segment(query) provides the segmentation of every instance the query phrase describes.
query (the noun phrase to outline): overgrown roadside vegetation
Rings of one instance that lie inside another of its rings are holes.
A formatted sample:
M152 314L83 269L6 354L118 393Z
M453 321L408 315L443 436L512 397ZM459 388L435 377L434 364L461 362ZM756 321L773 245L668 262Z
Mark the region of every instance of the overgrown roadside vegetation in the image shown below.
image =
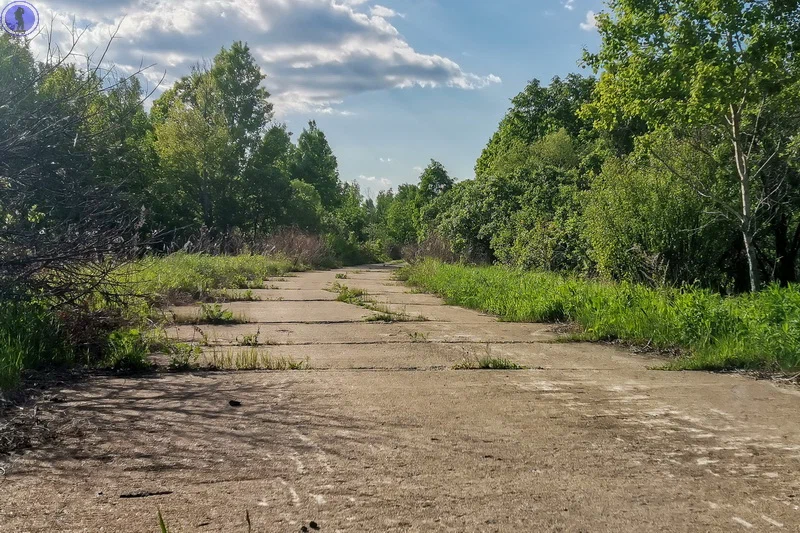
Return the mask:
M162 257L149 257L127 264L112 272L96 292L84 295L68 310L46 299L2 303L0 307L0 390L16 387L24 370L48 369L78 365L125 370L140 370L149 367L148 356L154 351L164 352L177 361L190 361L193 353L190 347L168 341L161 328L174 320L164 307L173 304L185 304L214 298L221 289L242 289L263 288L265 279L308 268L285 256L271 257L260 255L220 256L179 253ZM221 304L204 304L194 322L203 323L229 323L237 321L236 317ZM173 364L177 368L187 365Z
M401 276L411 284L442 296L448 303L495 314L505 320L520 322L574 322L583 329L582 338L589 340L620 340L664 350L679 350L683 354L667 365L669 369L714 370L746 369L776 371L787 371L800 369L800 286L794 285L784 288L774 285L760 292L727 297L700 288L652 288L638 284L594 281L552 273L526 272L500 266L478 267L445 264L434 260L427 260L404 268Z

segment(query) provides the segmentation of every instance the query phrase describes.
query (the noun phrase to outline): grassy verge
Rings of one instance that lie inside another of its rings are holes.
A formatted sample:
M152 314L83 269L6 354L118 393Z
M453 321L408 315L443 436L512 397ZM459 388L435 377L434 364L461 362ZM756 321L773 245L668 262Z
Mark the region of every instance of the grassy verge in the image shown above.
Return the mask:
M153 335L153 330L166 323L169 317L158 309L165 305L224 299L255 299L251 293L224 293L227 298L220 298L222 289L245 290L263 288L265 279L306 268L296 261L263 255L213 256L180 253L164 257L148 257L116 271L106 286L98 287L98 292L74 302L68 307L55 307L49 301L0 301L0 391L12 389L17 386L24 371L79 364L115 369L138 370L148 367L148 356L154 350L164 351L178 361L189 360L194 355L184 346L167 346ZM191 317L191 322L214 323L238 323L242 320L218 304L203 305L197 317Z
M150 295L164 303L179 303L209 299L214 300L222 289L235 289L240 290L264 288L264 279L284 275L291 271L306 268L287 258L256 255L228 256L210 256L179 253L170 256L145 258L122 269L117 273L115 281L135 293Z
M621 340L662 349L679 349L683 355L666 366L672 370L722 370L741 369L790 371L800 369L800 286L785 288L772 286L759 293L727 297L705 290L691 288L677 289L670 288L656 289L628 283L606 283L566 277L554 273L522 272L500 267L470 267L445 264L429 260L407 267L401 274L410 284L440 295L450 304L476 309L498 315L504 320L522 322L574 322L583 329L582 338L589 340Z

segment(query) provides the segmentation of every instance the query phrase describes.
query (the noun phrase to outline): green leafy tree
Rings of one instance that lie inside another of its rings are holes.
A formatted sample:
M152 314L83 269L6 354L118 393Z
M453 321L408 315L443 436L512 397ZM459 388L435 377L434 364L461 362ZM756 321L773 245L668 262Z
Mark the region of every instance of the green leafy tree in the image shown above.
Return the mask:
M313 185L299 180L290 181L291 195L288 203L284 225L293 225L307 231L316 232L320 231L321 227L324 210L319 193Z
M215 57L211 68L208 74L216 87L222 114L225 118L229 131L229 137L241 165L244 165L245 158L258 147L266 125L272 118L273 106L269 101L269 92L261 86L265 77L253 57L247 44L237 41L228 48L223 48Z
M294 159L291 172L293 179L299 179L314 186L319 193L324 207L329 208L337 206L342 198L342 187L339 177L337 160L329 144L325 135L317 126L315 121L310 121L298 138L297 148L294 153Z
M399 186L398 190L391 203L388 209L386 222L389 235L392 241L400 245L410 244L417 242L418 234L418 227L417 222L419 218L419 210L418 206L419 198L419 188L415 185L405 184Z
M290 168L294 147L291 140L291 135L287 130L285 125L275 125L268 130L261 141L259 147L249 160L242 176L242 207L246 217L241 223L243 227L249 229L253 235L265 234L271 231L291 213L287 213L287 204L292 194Z
M423 203L427 203L439 196L445 193L452 188L454 181L449 175L443 165L439 162L435 160L431 160L431 162L420 175L419 196Z
M497 164L505 159L508 155L539 140L547 135L563 129L571 138L578 138L591 129L591 121L579 116L578 111L584 104L590 101L596 81L593 77L585 77L575 74L570 74L564 79L557 77L552 80L550 86L542 86L539 80L534 79L511 101L512 105L478 160L475 168L476 176L483 176L492 174Z
M735 275L734 257L737 229L728 222L708 215L702 198L687 185L664 171L660 162L643 153L634 157L607 160L601 173L593 181L590 193L586 195L585 234L591 245L591 254L600 273L611 278L658 284L700 281L705 286L724 289ZM670 162L683 171L692 172L708 181L715 179L716 163L706 156L667 137L659 142L673 145L661 148L664 153L683 152L682 157L670 156Z
M216 87L206 78L198 83L193 96L194 106L177 99L173 100L165 122L156 126L156 149L159 155L162 172L159 180L160 196L166 200L160 210L168 223L176 226L204 226L210 230L224 232L230 229L236 209L234 198L235 154L231 152L230 135L226 120L219 107Z
M800 33L800 11L797 1L701 0L609 0L609 12L598 16L598 25L603 44L597 54L585 53L585 61L601 73L596 100L586 108L601 127L612 127L624 119L641 118L652 131L667 130L676 136L687 139L695 149L722 157L719 146L727 146L727 177L739 192L732 198L697 180L692 174L682 174L661 157L665 170L694 189L722 216L734 221L741 232L747 260L750 290L756 291L760 285L758 250L759 208L776 200L774 193L765 184L765 171L781 154L783 148L770 141L763 120L775 114L776 108L797 109L800 103L797 37ZM770 127L781 128L780 121Z

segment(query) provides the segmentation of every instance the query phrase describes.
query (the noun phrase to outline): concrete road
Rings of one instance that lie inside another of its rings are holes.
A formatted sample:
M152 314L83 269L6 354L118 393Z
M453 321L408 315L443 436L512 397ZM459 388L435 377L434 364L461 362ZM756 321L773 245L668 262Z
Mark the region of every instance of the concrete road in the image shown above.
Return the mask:
M310 273L267 283L260 302L237 302L225 306L249 318L247 325L202 327L207 338L204 361L212 350L241 351L238 340L257 332L269 355L309 361L308 371L199 372L130 379L98 378L58 394L68 401L56 405L58 441L47 447L24 454L0 480L0 532L156 532L159 508L173 532L246 532L248 514L254 531L505 531L692 531L800 531L800 393L742 376L651 371L660 361L603 345L556 343L547 325L502 323L476 312L444 306L435 296L416 294L393 280L391 268L377 267ZM369 309L338 302L328 289L335 282L367 290L371 298L420 322L371 323ZM528 369L516 371L452 370L459 361L486 355L510 359ZM200 342L195 328L186 325L171 332L186 341Z

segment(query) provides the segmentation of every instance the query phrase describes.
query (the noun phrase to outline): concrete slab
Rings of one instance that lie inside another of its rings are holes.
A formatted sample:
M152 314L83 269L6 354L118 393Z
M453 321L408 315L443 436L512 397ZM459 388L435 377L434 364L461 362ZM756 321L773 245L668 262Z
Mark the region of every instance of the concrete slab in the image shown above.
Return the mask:
M241 318L250 323L326 323L359 322L374 313L361 308L339 302L266 301L264 302L233 302L222 304L222 308L231 311L236 318ZM195 317L199 315L199 306L181 306L171 308L177 317Z
M337 295L329 291L321 290L308 290L304 289L288 290L254 289L250 291L256 299L264 301L336 301Z
M238 337L255 334L260 331L261 338L275 344L314 344L407 343L414 339L432 342L465 343L489 343L539 342L557 339L550 325L509 323L471 324L466 329L462 324L438 322L409 322L405 323L353 323L335 324L319 323L299 324L244 324L228 326L201 325L201 329L213 343L229 344ZM167 328L167 334L183 341L200 341L201 337L192 325Z

